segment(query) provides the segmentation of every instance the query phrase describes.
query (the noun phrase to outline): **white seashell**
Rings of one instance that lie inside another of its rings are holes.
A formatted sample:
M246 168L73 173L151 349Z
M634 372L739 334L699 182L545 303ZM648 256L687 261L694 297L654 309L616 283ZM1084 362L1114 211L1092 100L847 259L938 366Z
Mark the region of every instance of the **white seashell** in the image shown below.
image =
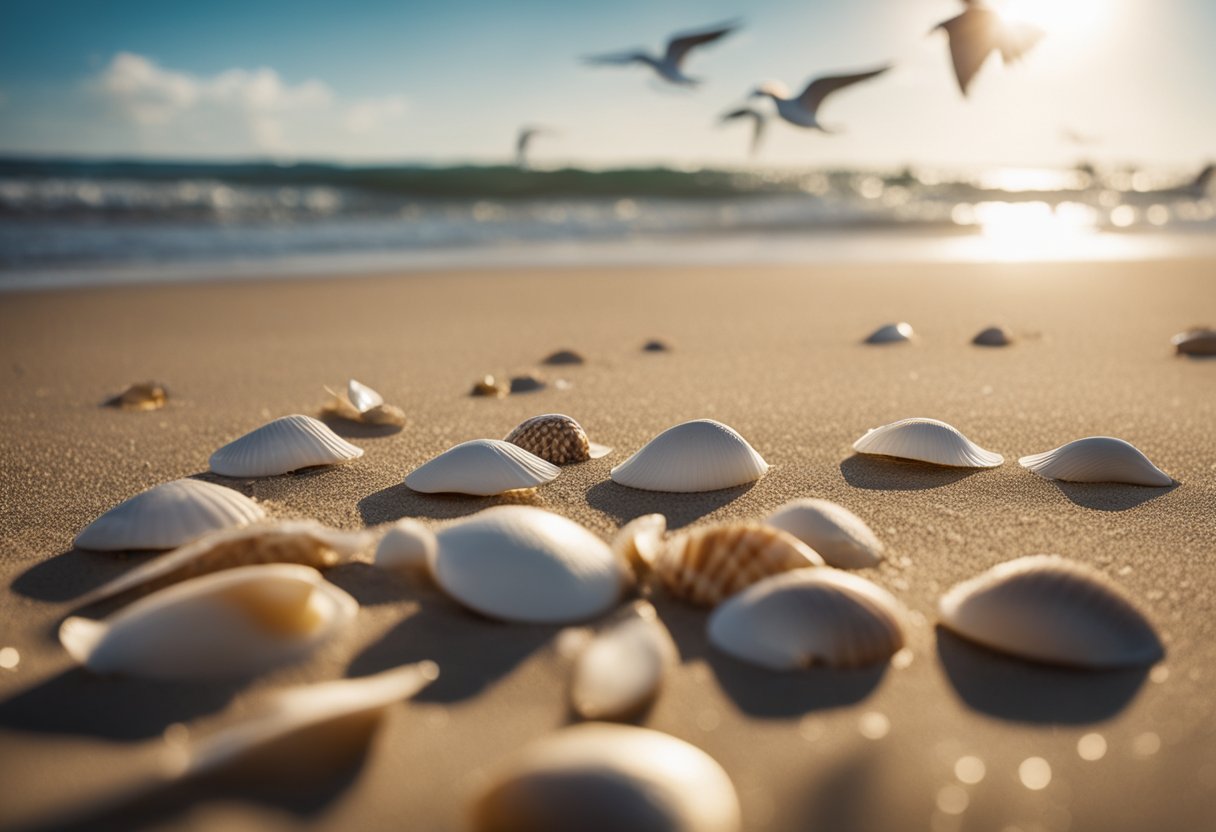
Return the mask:
M532 488L552 481L561 472L559 468L511 443L500 440L478 439L459 444L420 466L405 478L405 484L414 491L425 493L458 493L482 496L496 495L515 489Z
M439 586L458 602L484 615L509 621L544 623L577 622L602 614L617 603L628 583L628 572L607 543L579 524L558 515L528 506L495 506L437 532L438 549L430 570Z
M363 456L363 450L345 441L317 419L297 414L276 419L220 448L210 457L210 469L217 474L232 477L263 477L279 475L304 468L337 463Z
M380 539L374 555L374 563L378 568L402 572L427 572L437 552L437 541L434 533L418 521L410 518L404 518L393 524Z
M85 605L138 588L147 591L201 575L236 567L264 563L293 563L323 569L351 561L370 546L371 536L366 532L343 531L310 520L266 523L211 533L143 564L83 596L77 603Z
M373 409L384 405L385 401L382 395L373 389L352 378L348 380L347 396L352 405L359 413L364 414Z
M303 656L351 624L359 606L351 596L324 580L315 569L290 563L238 567L190 580L145 597L102 621L69 616L60 627L59 640L76 660L96 673L120 673L159 679L198 679L247 675Z
M870 334L864 341L868 344L887 344L909 342L914 336L914 331L910 324L902 322L882 326Z
M1001 346L1006 346L1012 343L1013 339L1004 328L997 326L993 326L985 329L976 334L972 340L973 345L998 347Z
M109 551L175 548L206 533L221 529L242 526L266 517L264 510L250 499L235 490L200 480L180 479L156 486L127 500L98 517L77 535L74 544L77 548Z
M1142 452L1126 441L1111 437L1088 437L1071 442L1049 451L1020 458L1019 465L1046 478L1074 482L1107 482L1162 487L1174 485L1173 479L1155 466Z
M835 667L858 667L885 661L903 647L905 640L902 623L905 614L900 604L884 589L860 577L837 569L795 570L759 581L715 608L708 621L709 640L715 647L741 660L773 670L788 670L820 665Z
M853 444L853 449L860 453L883 455L953 467L989 468L1001 465L1004 460L1003 456L979 447L951 425L937 420L925 418L909 418L870 430Z
M1175 348L1177 354L1183 355L1211 356L1216 355L1216 330L1206 327L1196 327L1177 334L1171 338L1171 343Z
M525 420L508 434L504 439L555 465L576 463L599 458L611 452L612 448L590 442L584 429L576 420L563 414L545 414Z
M990 648L1034 661L1096 669L1149 665L1164 657L1164 649L1153 627L1136 605L1099 571L1055 555L1037 555L1006 562L952 588L940 599L939 610L943 625L963 637Z
M331 414L347 420L378 426L405 426L405 413L398 407L385 403L382 396L377 392L351 378L348 383L348 390L342 394L325 387L331 398L327 405L322 409L323 415Z
M669 668L678 661L678 652L670 634L659 619L653 606L648 601L637 601L619 620L602 630L579 656L574 664L571 687L571 701L575 712L585 719L626 719L638 713L654 700Z
M816 551L828 565L839 568L854 569L874 566L881 560L883 547L878 538L863 520L844 507L827 500L805 498L788 502L763 521L768 525L788 532Z
M627 460L611 470L611 479L621 485L643 490L669 492L698 492L725 489L758 480L768 471L769 466L747 441L729 426L710 419L700 419L679 424L659 434Z
M721 766L696 746L657 731L631 726L604 724L584 724L561 729L527 745L502 765L472 807L472 832L620 832L624 830L679 832L738 832L742 827L740 806L734 786Z
M665 515L655 513L637 517L620 529L612 541L612 548L619 561L628 564L636 578L647 576L665 547L664 538L667 528Z

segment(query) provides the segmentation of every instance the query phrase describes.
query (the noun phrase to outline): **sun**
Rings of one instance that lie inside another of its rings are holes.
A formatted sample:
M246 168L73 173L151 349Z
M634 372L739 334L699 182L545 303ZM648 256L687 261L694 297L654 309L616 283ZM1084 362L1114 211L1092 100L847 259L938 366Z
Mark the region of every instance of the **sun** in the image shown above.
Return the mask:
M1099 28L1108 17L1112 3L1108 0L1006 0L998 6L1001 16L1008 20L1036 25L1050 34L1076 33Z

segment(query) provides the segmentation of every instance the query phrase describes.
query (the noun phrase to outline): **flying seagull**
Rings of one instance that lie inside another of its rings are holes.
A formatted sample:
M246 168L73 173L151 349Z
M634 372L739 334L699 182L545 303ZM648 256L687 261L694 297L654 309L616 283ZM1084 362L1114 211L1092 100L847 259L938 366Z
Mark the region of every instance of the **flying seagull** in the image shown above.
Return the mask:
M766 82L754 90L749 97L771 97L775 103L778 115L786 121L800 127L815 129L825 132L834 132L823 127L818 120L818 110L825 99L836 91L878 76L890 70L891 66L887 65L875 69L854 74L838 76L826 76L814 79L798 97L789 98L785 86L777 82Z
M721 124L742 119L751 119L753 123L753 129L750 147L750 154L754 156L757 152L762 139L767 120L765 115L759 111L750 107L743 107L724 114L720 119Z
M528 166L528 149L534 137L541 135L551 135L555 132L544 127L527 126L520 128L516 142L516 166L525 170Z
M737 30L740 25L738 21L731 21L704 31L682 33L672 36L667 45L665 54L659 59L640 49L587 57L584 62L593 65L624 65L639 63L649 66L663 79L674 84L686 86L695 86L701 80L688 77L683 73L682 64L690 51L699 46L713 42Z
M1016 62L1038 43L1045 33L1042 29L1030 24L1006 21L997 11L979 0L962 0L967 7L961 14L937 25L932 31L943 30L947 33L954 70L961 92L966 95L971 81L993 51L999 51L1006 65Z

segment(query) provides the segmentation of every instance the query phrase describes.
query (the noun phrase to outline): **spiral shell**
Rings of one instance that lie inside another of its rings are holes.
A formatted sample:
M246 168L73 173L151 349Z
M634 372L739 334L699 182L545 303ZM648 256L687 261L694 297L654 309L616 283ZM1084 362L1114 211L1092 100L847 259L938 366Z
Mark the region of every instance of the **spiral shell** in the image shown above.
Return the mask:
M611 452L611 448L590 442L585 431L577 421L563 414L545 414L525 420L506 436L505 440L553 464L562 465L581 462L602 457Z

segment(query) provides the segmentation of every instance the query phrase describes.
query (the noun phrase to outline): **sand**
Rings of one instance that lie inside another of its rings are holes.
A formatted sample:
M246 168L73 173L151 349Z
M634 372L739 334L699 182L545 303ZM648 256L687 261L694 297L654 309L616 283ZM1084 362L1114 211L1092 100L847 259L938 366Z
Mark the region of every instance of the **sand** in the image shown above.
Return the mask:
M468 614L429 587L351 564L329 574L363 604L356 630L306 662L240 685L182 685L96 677L75 668L52 634L76 596L142 558L72 551L73 534L106 509L152 484L205 472L210 451L272 417L318 411L324 391L353 374L405 409L410 423L401 433L338 426L367 453L352 465L235 484L279 516L309 516L352 529L412 515L436 523L496 504L494 499L414 495L401 482L411 468L461 440L501 435L538 412L568 412L616 454L566 470L527 501L577 519L605 536L638 513L664 511L673 527L762 516L793 496L829 497L860 513L887 543L887 561L863 573L894 592L912 611L910 666L778 675L741 665L708 649L703 612L657 599L683 660L643 724L691 741L721 762L738 786L748 830L1200 830L1216 813L1216 433L1216 362L1174 358L1168 336L1216 313L1212 261L1135 264L561 269L91 289L0 297L0 351L8 401L0 413L0 645L18 649L20 665L0 672L0 818L6 824L148 775L171 723L206 731L249 709L264 692L289 684L361 675L427 657L440 663L442 678L409 704L394 708L359 766L303 788L277 791L247 783L177 789L94 822L119 828L461 829L468 797L511 750L570 721L565 697L570 660L557 649L558 628L496 624ZM1034 666L978 650L935 629L935 601L945 588L998 562L1038 552L1057 552L1101 568L1142 604L1165 635L1168 659L1151 672L1083 673ZM756 485L694 496L632 492L608 481L608 470L664 427L706 416L736 427L774 466ZM1090 434L1116 435L1134 443L1181 484L1171 489L1057 484L1030 475L1011 460ZM996 470L968 472L858 458L849 447L866 429L911 415L941 418L1011 461ZM523 372L560 347L584 353L586 365L541 370L569 387L491 401L465 395L480 374ZM164 411L131 414L98 406L130 381L163 380L173 397ZM876 325L909 320L921 337L913 346L865 347L858 343ZM1007 350L971 347L971 335L994 322L1012 329L1019 341ZM1051 769L1045 789L1025 788L1018 768L1037 756ZM961 784L955 762L970 755L983 760L983 780ZM641 352L652 336L672 342L672 353Z

